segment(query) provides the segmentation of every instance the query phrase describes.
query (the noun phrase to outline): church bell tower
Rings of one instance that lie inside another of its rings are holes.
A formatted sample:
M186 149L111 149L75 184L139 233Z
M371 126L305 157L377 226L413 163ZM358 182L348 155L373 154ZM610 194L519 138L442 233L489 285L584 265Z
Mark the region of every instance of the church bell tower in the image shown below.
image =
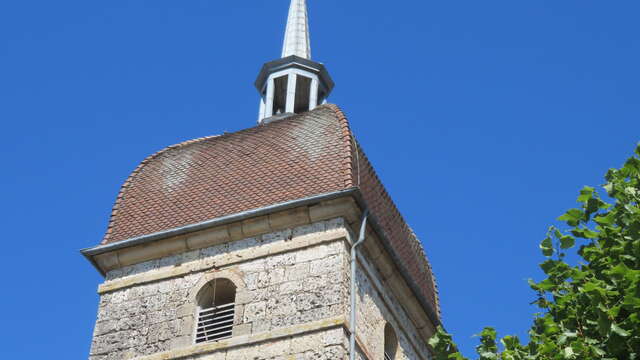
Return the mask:
M293 0L290 6L281 58L264 64L254 84L261 95L259 123L268 122L274 119L279 119L292 114L297 114L309 111L324 103L334 87L334 83L323 64L311 60L311 50L308 13L306 0Z
M345 114L338 106L325 102L334 85L324 65L311 60L306 0L292 0L281 59L264 64L256 83L261 98L259 124L236 132L199 138L166 147L143 160L123 184L113 206L107 230L100 244L80 251L105 279L98 287L100 301L88 360L286 360L301 359L346 360L432 360L427 341L441 322L436 282L421 243L403 218L355 138ZM244 119L250 127L254 119Z

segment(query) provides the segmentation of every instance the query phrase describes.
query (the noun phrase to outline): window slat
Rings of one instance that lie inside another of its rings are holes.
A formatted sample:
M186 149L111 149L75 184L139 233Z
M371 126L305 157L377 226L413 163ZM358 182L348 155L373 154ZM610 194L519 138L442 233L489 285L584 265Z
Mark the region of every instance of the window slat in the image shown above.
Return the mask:
M227 314L235 312L234 311L234 309L228 309L230 310L218 311L220 312L202 313L198 316L200 317L209 317L214 316Z
M221 325L221 323L215 323L204 325L199 325L198 329L200 330L207 331L215 330L223 328L232 327L233 323L229 321L228 320L225 324Z
M212 316L210 315L204 316L199 318L199 322L202 321L218 321L229 318L233 318L234 314L235 313L231 313L229 314L225 314L218 316L217 314Z
M198 339L208 339L206 340L213 339L219 339L218 335L228 334L230 337L232 330L230 329L213 333L208 333L197 338Z
M234 303L231 303L223 305L200 310L198 316L198 322L196 334L196 343L211 341L216 341L228 338L232 336L233 325L233 321L235 313Z

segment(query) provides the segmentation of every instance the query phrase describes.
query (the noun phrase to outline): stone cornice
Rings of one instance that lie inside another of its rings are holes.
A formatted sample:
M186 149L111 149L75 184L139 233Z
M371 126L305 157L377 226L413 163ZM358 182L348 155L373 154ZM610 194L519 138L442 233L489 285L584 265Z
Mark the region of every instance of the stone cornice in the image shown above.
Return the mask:
M223 255L217 257L215 263L200 260L166 268L151 270L140 274L128 276L124 278L111 280L105 282L98 287L98 294L104 294L130 287L163 280L184 276L188 274L206 271L213 269L223 270L238 264L266 257L299 250L305 248L342 240L346 242L348 234L345 229L336 229L324 232L320 234L311 234L294 237L289 241L265 245L255 248L250 248L235 252L233 255Z
M82 254L90 261L103 276L110 270L138 262L135 258L122 261L112 256L128 252L131 248L138 249L150 244L155 248L161 248L159 257L167 256L167 253L174 254L183 250L192 250L217 244L215 243L193 248L180 246L175 240L183 236L192 237L201 231L215 229L220 230L220 238L227 241L255 235L257 231L263 230L267 232L280 230L288 227L301 225L316 221L339 217L339 215L326 214L327 210L336 210L331 200L338 199L346 200L353 197L359 198L357 187L345 190L316 195L251 210L160 232L81 250ZM296 213L288 211L300 207L307 207L306 214L300 212ZM262 223L255 218L267 217L267 224ZM327 204L332 209L327 209L323 206L313 206ZM290 219L290 215L299 215ZM149 252L147 256L155 256ZM201 246L196 243L191 246ZM344 200L338 202L344 204Z

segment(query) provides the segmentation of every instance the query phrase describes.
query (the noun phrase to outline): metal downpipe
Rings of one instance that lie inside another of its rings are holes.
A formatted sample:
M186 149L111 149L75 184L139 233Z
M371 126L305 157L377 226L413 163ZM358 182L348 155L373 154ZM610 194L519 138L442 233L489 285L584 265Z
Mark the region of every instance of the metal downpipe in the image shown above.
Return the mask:
M358 241L352 245L351 250L351 301L350 334L350 360L355 360L356 321L356 273L357 247L365 241L366 227L369 211L365 208L362 218Z

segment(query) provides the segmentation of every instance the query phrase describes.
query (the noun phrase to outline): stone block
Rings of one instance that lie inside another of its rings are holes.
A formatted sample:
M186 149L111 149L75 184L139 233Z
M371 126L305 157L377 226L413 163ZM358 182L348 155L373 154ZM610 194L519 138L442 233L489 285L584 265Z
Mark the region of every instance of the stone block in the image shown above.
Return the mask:
M94 256L94 259L98 265L100 269L106 272L119 268L121 266L118 260L117 252L111 252Z
M179 322L178 323L177 333L182 336L188 336L190 339L194 331L196 325L195 318L194 316L186 316L188 317L181 318Z
M229 225L228 226L228 230L230 237L231 241L239 240L244 238L244 235L242 229L242 224L240 223L234 223Z
M204 356L195 358L190 358L187 360L226 360L226 351L220 351L209 354L208 354Z
M222 226L200 232L187 236L187 247L192 250L199 249L216 245L229 241L230 237L228 230L226 226Z
M262 216L245 220L242 223L242 231L245 237L250 237L261 234L267 233L271 230L270 226L268 216Z
M243 322L245 323L250 322L264 318L266 311L266 301L252 303L245 305L244 317Z
M269 320L256 320L252 322L252 333L254 334L263 333L268 331L271 330L271 321Z
M236 300L236 304L234 310L234 325L242 324L243 323L244 315L244 311L245 305L239 305Z
M302 263L324 258L328 253L328 249L327 245L320 245L301 250L296 253L296 263Z
M196 312L196 304L186 304L179 306L176 310L176 316L180 318L188 316L193 316Z
M341 198L339 199L331 200L309 207L309 216L311 222L316 222L331 219L338 217L343 217L347 219L348 223L353 223L359 220L360 214L359 208L353 198Z
M191 336L181 336L179 337L172 337L169 341L169 347L170 349L174 349L184 347L191 345L193 340L192 340Z
M118 258L121 266L125 266L132 265L156 258L167 257L184 252L187 250L185 237L175 237L143 245L122 249L118 251Z
M326 221L326 230L328 231L342 229L345 227L345 222L344 218L340 217L337 217Z
M235 325L232 330L233 336L238 336L247 335L251 334L251 325L253 324L247 323L245 324Z
M269 222L272 230L275 231L283 229L290 227L293 227L309 223L310 222L309 217L308 210L305 206L300 208L298 208L287 210L269 215Z
M294 253L282 253L280 254L275 254L270 256L265 259L266 263L266 268L269 270L276 268L279 268L292 265L296 263L296 257Z
M280 284L279 289L279 294L285 296L283 295L287 295L302 292L305 288L305 287L302 280L298 281L290 281Z
M246 274L258 272L267 270L266 269L266 260L264 259L256 259L251 261L243 263L239 265L239 270Z
M326 346L336 345L340 345L344 344L347 340L347 335L343 329L340 328L336 329L332 329L325 332L323 338L323 344Z
M261 235L261 240L264 245L269 244L286 241L291 239L292 235L292 230L288 228L286 229L285 229L266 234Z
M291 266L287 267L285 271L285 280L290 281L299 280L308 277L310 272L310 263L301 263Z
M333 256L321 258L310 262L310 269L309 271L311 276L318 276L330 273L341 271L342 269L340 265L341 263L341 257L337 255L333 255Z
M290 351L292 354L301 353L312 350L318 350L324 348L324 333L319 332L317 333L307 334L300 336L295 337L291 339L291 344Z

